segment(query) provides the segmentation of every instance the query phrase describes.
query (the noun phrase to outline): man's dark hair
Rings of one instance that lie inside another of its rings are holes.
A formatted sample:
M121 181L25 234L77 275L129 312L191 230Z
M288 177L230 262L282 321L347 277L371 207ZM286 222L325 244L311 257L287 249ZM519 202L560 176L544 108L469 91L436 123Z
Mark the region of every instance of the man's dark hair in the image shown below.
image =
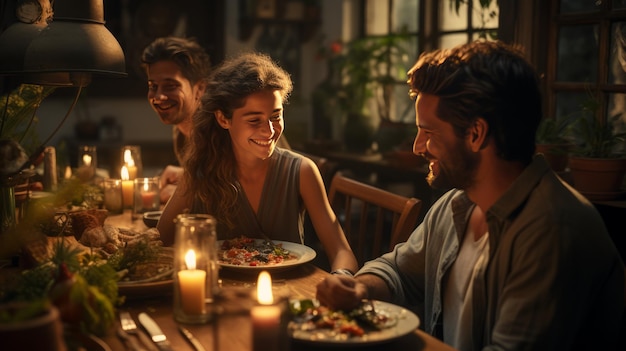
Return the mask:
M410 94L413 98L419 93L431 94L440 98L437 113L439 118L452 124L458 136L463 137L474 120L479 117L485 119L489 126L488 137L493 137L500 157L506 160L516 160L529 163L535 152L535 133L542 116L542 105L537 74L531 65L524 57L519 48L507 45L499 41L477 41L447 50L439 50L421 55L417 62L408 72L409 78Z
M211 65L209 56L203 47L198 44L194 39L190 38L168 37L162 37L155 40L144 49L141 60L144 70L151 64L161 61L173 61L179 66L184 76L193 84L208 77L210 71Z

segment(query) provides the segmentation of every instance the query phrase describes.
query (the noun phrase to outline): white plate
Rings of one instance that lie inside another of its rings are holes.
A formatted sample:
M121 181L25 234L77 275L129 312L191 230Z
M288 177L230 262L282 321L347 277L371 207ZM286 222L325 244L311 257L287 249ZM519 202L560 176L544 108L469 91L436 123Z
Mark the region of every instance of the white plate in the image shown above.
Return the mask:
M264 265L256 266L250 266L236 265L219 262L219 265L224 268L249 272L259 272L263 270L271 271L280 270L296 267L297 266L312 261L316 256L315 250L307 246L291 242L274 240L273 243L277 244L281 244L284 249L288 250L293 254L297 256L297 259L285 261L279 264ZM221 255L221 248L223 240L217 241L218 255ZM263 240L257 238L256 243L262 242Z
M162 247L161 252L155 260L155 265L162 268L167 267L167 263L171 263L172 267L156 273L153 277L145 278L141 280L119 281L117 282L119 295L129 298L133 298L153 295L158 294L171 294L173 291L173 249L169 247ZM143 264L151 265L151 263L149 262Z
M354 346L375 344L389 342L413 332L419 327L420 321L418 317L412 312L400 306L381 301L373 301L375 308L378 313L383 313L392 318L397 318L397 323L393 326L385 329L373 331L369 331L362 336L348 336L344 334L337 334L329 329L318 329L310 331L298 330L296 322L290 322L290 328L291 337L296 340L309 343L348 346Z

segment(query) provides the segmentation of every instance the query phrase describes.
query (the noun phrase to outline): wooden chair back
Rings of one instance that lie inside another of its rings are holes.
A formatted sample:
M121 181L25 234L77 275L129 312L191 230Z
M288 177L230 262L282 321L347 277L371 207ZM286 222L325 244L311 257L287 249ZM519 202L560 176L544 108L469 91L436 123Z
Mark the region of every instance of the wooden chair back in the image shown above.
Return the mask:
M345 233L360 265L389 251L398 243L406 241L417 225L418 218L422 205L422 201L413 197L407 197L348 178L337 171L332 180L329 192L329 200L335 212L340 219Z

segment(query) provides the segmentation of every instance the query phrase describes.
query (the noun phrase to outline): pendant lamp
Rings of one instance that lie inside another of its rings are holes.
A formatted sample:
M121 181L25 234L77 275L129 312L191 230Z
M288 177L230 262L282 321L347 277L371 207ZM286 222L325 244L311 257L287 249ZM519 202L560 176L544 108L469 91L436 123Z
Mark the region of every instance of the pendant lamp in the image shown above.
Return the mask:
M76 86L83 87L89 84L93 75L100 75L126 77L124 53L118 41L104 25L104 11L103 0L55 0L54 5L54 15L50 24L16 22L7 28L0 36L0 75L14 76L24 83L58 86ZM17 2L19 6L27 1L22 0Z

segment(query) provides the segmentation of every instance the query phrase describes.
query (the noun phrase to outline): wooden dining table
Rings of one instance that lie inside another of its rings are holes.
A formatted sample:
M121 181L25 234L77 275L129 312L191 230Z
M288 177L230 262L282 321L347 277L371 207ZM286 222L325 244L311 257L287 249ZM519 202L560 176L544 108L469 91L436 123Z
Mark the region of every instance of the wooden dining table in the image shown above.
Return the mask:
M213 350L228 351L252 351L252 328L250 309L255 303L254 296L258 271L236 270L222 268L219 273L220 281L220 292L214 302L207 307L212 310L212 320L204 324L181 324L193 334L207 351ZM178 329L179 323L173 318L173 286L148 291L142 290L137 294L126 296L126 301L118 307L118 311L129 311L138 326L138 316L142 311L148 314L158 323L175 351L195 350ZM310 263L305 263L287 270L269 269L272 278L274 294L279 298L298 299L310 299L315 297L316 285L330 274ZM372 345L364 344L359 346L359 350L403 350L446 351L454 349L419 329L394 339ZM322 350L337 349L355 345L335 344L297 340L290 340L290 350ZM128 350L117 334L120 324L118 320L114 329L101 339L114 351ZM128 221L132 218L129 213L107 218L109 224L119 225L141 230L143 225L140 220ZM142 334L146 332L139 327Z

